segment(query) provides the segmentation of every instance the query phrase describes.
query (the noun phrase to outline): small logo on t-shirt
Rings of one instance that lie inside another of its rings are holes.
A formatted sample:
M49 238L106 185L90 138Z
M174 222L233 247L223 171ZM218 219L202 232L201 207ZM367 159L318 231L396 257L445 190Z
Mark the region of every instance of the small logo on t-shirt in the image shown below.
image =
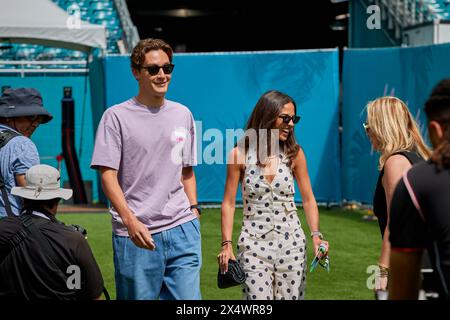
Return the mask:
M179 143L184 142L186 138L187 134L186 133L187 130L184 128L178 128L173 131L171 139L173 141L171 142Z
M171 152L172 162L177 165L182 164L183 149L186 142L187 135L187 131L184 127L180 127L175 129L172 133L171 140L173 144L172 154Z

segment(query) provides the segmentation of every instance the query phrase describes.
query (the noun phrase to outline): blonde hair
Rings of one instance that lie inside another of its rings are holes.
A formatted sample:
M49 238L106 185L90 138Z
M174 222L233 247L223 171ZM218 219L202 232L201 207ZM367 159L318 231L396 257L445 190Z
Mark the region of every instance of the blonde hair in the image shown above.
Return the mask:
M412 151L417 153L427 160L431 156L431 151L426 145L421 135L416 122L404 102L396 97L389 96L385 96L372 101L367 104L367 123L370 131L377 144L378 149L381 153L379 160L379 171L383 168L386 161L390 156L397 152L404 151Z

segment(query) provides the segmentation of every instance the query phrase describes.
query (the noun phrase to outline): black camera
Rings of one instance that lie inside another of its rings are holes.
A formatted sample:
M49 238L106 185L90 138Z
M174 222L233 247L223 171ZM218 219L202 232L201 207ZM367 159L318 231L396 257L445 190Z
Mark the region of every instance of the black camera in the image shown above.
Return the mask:
M83 235L83 236L86 240L88 238L87 235L87 230L84 228L78 225L74 224L73 224L69 226L71 227L71 228L76 231Z

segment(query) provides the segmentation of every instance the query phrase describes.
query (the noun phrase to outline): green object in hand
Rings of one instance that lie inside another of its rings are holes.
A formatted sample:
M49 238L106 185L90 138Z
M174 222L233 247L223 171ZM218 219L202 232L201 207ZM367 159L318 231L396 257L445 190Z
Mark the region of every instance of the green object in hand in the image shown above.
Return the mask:
M324 256L321 256L323 257L319 259L319 253L325 253L327 251L326 244L322 243L321 243L318 249L319 252L315 257L311 263L310 272L314 271L318 264L324 268L329 272L330 270L330 263L328 255Z

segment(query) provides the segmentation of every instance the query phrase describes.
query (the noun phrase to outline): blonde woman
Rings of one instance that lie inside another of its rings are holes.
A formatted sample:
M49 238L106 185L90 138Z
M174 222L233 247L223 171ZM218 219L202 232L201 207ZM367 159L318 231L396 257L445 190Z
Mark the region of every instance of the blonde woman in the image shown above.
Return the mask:
M403 173L407 170L414 164L422 160L427 160L430 155L430 151L424 142L417 125L406 105L403 101L395 97L388 96L379 98L368 103L367 107L367 120L363 125L374 149L380 153L379 164L378 168L380 172L373 200L373 210L378 219L382 240L382 245L381 252L378 264L380 269L377 279L375 290L387 291L389 271L389 258L390 254L389 231L388 227L390 206L394 190Z

